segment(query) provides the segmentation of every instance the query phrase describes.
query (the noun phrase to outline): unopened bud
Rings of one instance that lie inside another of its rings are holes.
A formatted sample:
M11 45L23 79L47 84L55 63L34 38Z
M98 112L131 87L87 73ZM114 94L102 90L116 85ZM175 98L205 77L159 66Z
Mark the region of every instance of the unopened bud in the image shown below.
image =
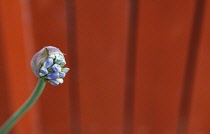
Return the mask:
M44 78L48 81L53 85L56 86L63 83L63 79L68 71L71 69L67 68L63 68L66 63L63 53L57 48L52 46L47 46L42 49L34 55L31 61L31 67L34 74L39 78Z

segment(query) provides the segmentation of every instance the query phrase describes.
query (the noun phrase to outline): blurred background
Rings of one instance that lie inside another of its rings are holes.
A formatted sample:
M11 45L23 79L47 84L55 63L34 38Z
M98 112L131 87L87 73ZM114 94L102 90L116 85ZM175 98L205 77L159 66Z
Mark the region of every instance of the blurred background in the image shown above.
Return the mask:
M30 60L35 53L42 48L49 45L58 47L66 54L67 66L72 69L64 80L64 84L56 87L48 84L44 92L38 101L17 124L9 134L210 134L210 128L210 59L210 1L204 0L84 0L0 0L0 55L1 59L0 68L1 80L0 93L0 126L4 123L31 94L38 80L33 74L30 67Z

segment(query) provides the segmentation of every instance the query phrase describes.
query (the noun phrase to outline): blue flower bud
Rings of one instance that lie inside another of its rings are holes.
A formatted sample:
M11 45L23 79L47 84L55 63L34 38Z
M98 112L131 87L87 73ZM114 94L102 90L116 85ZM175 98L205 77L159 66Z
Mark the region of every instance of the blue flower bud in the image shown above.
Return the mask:
M60 85L59 84L59 82L55 80L49 80L50 83L54 86Z
M44 61L43 65L46 69L47 68L51 67L54 63L53 62L53 58L49 57Z
M55 63L58 64L59 64L63 61L60 59L55 59Z
M59 73L57 72L53 72L49 74L46 76L46 79L50 79L51 80L59 78Z
M56 54L55 63L59 64L63 67L66 63L66 62L62 55L57 55Z
M67 73L61 72L59 74L59 78L64 78L66 74Z
M71 69L67 68L64 68L60 71L66 73Z
M61 84L64 82L62 78L58 78L55 80Z
M63 68L66 63L63 53L57 48L52 46L47 46L42 49L34 55L31 61L31 65L33 73L39 78L44 78L48 81L53 85L56 86L63 83L63 79L68 71L71 69L67 68Z
M43 76L48 74L48 71L43 65L40 69L40 76Z
M61 66L57 64L55 64L51 67L54 72L61 72Z
M63 60L60 64L62 67L66 65L66 62L64 61Z

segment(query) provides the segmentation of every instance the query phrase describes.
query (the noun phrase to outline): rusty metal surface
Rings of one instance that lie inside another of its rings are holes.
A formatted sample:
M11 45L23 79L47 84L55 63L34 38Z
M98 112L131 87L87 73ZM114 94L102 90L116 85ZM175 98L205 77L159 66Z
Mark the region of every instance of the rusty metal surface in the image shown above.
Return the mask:
M16 110L26 99L32 91L36 83L36 78L30 70L30 60L34 53L46 45L53 45L60 48L66 55L68 65L71 69L63 85L56 87L48 85L37 104L24 116L10 133L15 134L185 134L210 134L209 124L210 120L209 111L210 98L209 83L209 62L210 42L209 38L210 4L205 0L170 0L96 0L35 0L19 0L15 1L0 0L0 52L1 62L0 71L1 75L0 98L0 124L4 122L10 114Z

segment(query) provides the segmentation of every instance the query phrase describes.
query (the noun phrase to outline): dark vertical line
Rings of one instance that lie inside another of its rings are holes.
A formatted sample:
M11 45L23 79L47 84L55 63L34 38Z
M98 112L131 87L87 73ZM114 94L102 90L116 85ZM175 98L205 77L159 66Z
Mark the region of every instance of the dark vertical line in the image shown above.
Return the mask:
M80 116L79 101L78 82L78 61L77 50L76 31L76 23L75 4L75 0L66 0L67 21L67 28L68 46L68 50L71 55L70 62L71 71L70 72L70 112L71 115L70 120L71 125L70 123L71 134L79 134L81 133L80 124Z
M126 70L126 74L125 93L124 112L124 121L123 134L132 134L133 121L134 107L134 85L135 75L136 57L137 33L138 19L138 14L139 0L130 0L129 15L130 19L129 17L128 36L127 49Z
M177 134L186 134L187 132L188 127L189 119L190 108L193 90L193 86L195 78L195 72L197 60L199 45L199 43L201 35L201 31L204 13L205 4L205 0L197 0L193 23L191 37L190 41L189 48L187 63L186 67L184 83L183 87L183 91L181 101L178 125L177 132Z
M9 91L8 87L9 83L9 78L8 80L7 73L5 72L9 71L5 68L7 68L6 64L2 64L0 67L0 72L2 76L3 76L5 77L0 77L0 81L2 81L1 85L0 90L1 95L5 97L0 97L0 103L1 109L2 109L4 110L0 110L0 117L1 115L0 123L0 127L2 123L3 124L2 120L3 121L6 121L7 117L9 117L9 115L11 112L11 110L9 106L10 106L9 95ZM4 56L3 41L2 31L1 18L0 19L0 52L1 62L4 63L5 63L6 57Z

